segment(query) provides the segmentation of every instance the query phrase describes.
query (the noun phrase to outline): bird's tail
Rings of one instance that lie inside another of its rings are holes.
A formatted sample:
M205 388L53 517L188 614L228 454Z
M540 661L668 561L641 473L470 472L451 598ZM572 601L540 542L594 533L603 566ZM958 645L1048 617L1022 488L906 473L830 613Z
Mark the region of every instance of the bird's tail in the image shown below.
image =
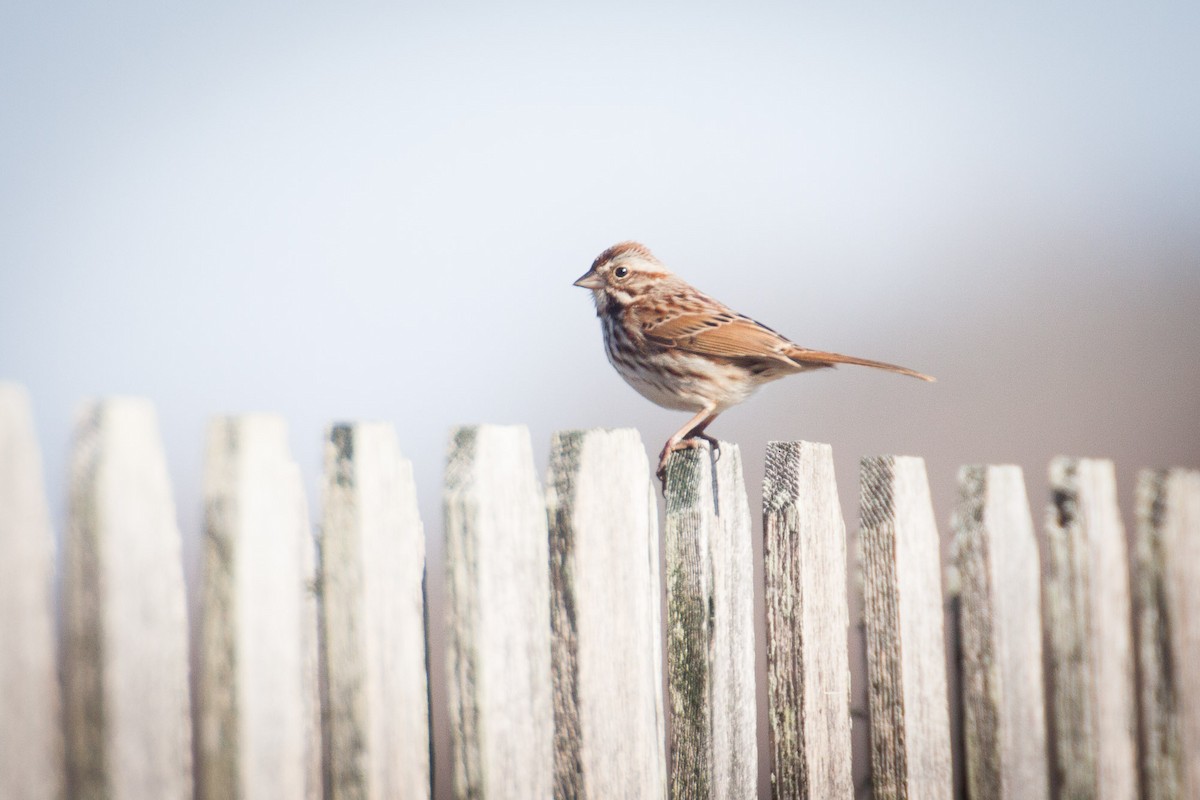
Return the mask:
M928 382L934 382L935 378L908 368L888 363L834 353L811 350L799 347L794 347L787 352L787 357L804 367L810 368L832 366L839 364L849 364L869 367L888 371L913 377Z

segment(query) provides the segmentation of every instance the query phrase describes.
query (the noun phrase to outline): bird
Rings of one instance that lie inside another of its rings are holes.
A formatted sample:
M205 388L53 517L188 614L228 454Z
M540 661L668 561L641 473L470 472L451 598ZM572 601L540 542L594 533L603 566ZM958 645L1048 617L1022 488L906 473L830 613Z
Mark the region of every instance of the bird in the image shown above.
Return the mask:
M605 249L573 285L590 290L601 325L607 358L623 379L645 398L666 409L693 412L693 416L667 440L660 454L656 474L664 487L668 460L673 452L708 443L719 456L719 441L705 431L722 412L748 399L760 386L786 376L846 364L870 367L933 382L935 378L908 368L889 363L801 347L774 330L704 294L673 273L643 244L628 240Z

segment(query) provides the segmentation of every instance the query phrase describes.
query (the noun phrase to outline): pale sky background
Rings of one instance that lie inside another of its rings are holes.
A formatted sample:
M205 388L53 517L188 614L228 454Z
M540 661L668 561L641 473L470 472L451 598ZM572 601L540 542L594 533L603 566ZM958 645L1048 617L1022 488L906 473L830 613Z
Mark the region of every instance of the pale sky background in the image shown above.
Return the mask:
M653 455L684 418L642 400L608 367L588 294L569 285L606 245L636 237L694 284L806 345L901 363L939 376L935 385L849 368L782 381L720 419L711 431L742 446L754 505L766 440L804 438L833 444L849 529L856 528L857 457L892 452L926 456L939 520L949 520L959 464L986 461L1022 464L1039 522L1048 458L1060 453L1114 457L1127 516L1138 466L1200 463L1200 6L1195 3L870 6L763 4L438 4L436 10L386 6L299 8L291 4L7 3L0 7L0 378L24 383L33 397L52 504L61 523L72 413L85 396L143 394L156 402L175 486L190 581L196 576L204 424L213 413L273 410L289 421L293 452L315 490L323 426L337 418L392 420L416 471L428 533L434 621L441 612L440 474L450 425L482 421L529 423L541 470L553 429L636 425ZM446 768L444 714L438 721L439 770Z

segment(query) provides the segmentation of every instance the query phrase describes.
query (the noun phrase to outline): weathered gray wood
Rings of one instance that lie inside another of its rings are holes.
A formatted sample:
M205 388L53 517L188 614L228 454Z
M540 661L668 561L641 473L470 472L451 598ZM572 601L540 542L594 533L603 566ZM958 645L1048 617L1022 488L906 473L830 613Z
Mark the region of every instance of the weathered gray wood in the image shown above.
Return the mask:
M198 686L200 796L212 800L268 798L318 798L321 789L314 566L314 547L300 475L289 454L284 421L273 415L216 418L209 427L205 472L205 533L203 547L200 674Z
M1044 582L1044 615L1050 658L1052 758L1054 774L1063 797L1084 797L1102 800L1128 800L1137 796L1133 657L1127 545L1117 506L1113 464L1104 460L1056 458L1049 467L1052 496L1046 522L1049 556Z
M673 453L667 471L665 532L668 612L667 672L672 715L671 738L670 795L675 798L752 798L756 796L757 762L753 600L754 591L751 530L738 446L721 442L719 459L713 464L713 455L707 447Z
M662 690L660 578L657 512L644 446L636 430L564 431L553 436L547 493L549 511L555 703L555 796L562 798L666 798L665 726Z
M902 800L950 800L952 784L939 542L922 458L887 456L862 459L860 544L862 551L871 728L872 772L875 797Z
M67 796L74 800L184 798L192 797L191 726L189 711L187 621L181 558L180 534L154 409L147 400L124 398L90 403L83 409L75 432L63 584L64 652L64 710L68 773Z
M448 690L452 747L453 790L456 797L525 800L551 798L554 784L550 601L546 502L535 475L528 431L522 426L461 427L454 432L446 473L444 504L448 608Z
M0 382L0 797L48 800L62 796L62 736L54 618L54 542L42 479L42 464L27 393L19 385Z
M424 616L425 543L410 462L401 456L392 425L362 423L333 425L326 434L320 578L323 653L326 679L325 733L328 756L326 767L329 800L429 798L430 793L429 732Z
M1143 740L1141 751L1142 797L1146 800L1186 800L1200 796L1200 470L1142 470L1138 479L1136 565L1134 575Z
M959 501L954 518L961 603L959 620L962 673L963 717L968 792L972 800L1044 800L1049 797L1049 772L1045 725L1039 555L1021 469L1015 466L969 466L959 470Z
M846 531L840 508L830 445L805 442L770 442L767 448L763 489L765 574L772 797L811 800L830 800L853 797L847 590L846 583Z

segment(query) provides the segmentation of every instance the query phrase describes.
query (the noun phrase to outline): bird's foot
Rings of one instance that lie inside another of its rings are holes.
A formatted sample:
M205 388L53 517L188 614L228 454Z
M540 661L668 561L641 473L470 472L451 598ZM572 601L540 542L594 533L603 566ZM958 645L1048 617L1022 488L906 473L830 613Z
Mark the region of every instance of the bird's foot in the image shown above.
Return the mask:
M714 461L719 460L721 451L720 446L720 442L717 438L702 432L693 433L686 441L694 442L691 446L698 447L697 439L702 439L710 445Z
M711 448L714 460L719 459L720 451L720 442L715 438L703 433L697 433L679 441L668 441L661 452L655 475L661 481L663 493L665 497L667 467L671 454L678 451L698 448L702 446L702 442L707 442Z
M661 484L663 494L665 497L666 481L666 476L667 466L670 455L673 451L670 442L661 452L655 474Z

